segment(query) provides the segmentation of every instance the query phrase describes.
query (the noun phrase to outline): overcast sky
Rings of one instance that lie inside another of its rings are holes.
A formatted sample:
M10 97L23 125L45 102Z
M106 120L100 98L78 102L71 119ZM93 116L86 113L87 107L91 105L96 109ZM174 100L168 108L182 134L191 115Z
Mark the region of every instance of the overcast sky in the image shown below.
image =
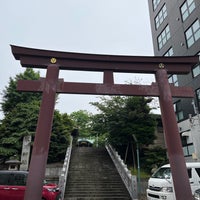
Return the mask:
M25 69L20 66L19 61L15 60L11 52L10 44L20 46L33 48L72 52L119 55L136 55L153 56L152 40L150 26L148 6L147 0L59 0L55 1L51 0L0 0L0 6L1 10L0 15L0 62L1 66L0 81L0 93L8 85L9 77L14 77ZM71 112L81 110L87 110L94 113L96 109L89 105L89 102L98 101L97 96L85 95L74 95L66 94L60 96L58 104L56 106L62 113L66 112L70 114ZM101 82L103 77L101 73L95 73L67 72L61 71L59 77L66 81L93 82ZM115 83L132 82L139 79L143 83L148 84L155 78L150 75L136 77L134 74L115 74ZM45 71L41 71L41 76L45 76ZM0 118L3 117L1 112Z

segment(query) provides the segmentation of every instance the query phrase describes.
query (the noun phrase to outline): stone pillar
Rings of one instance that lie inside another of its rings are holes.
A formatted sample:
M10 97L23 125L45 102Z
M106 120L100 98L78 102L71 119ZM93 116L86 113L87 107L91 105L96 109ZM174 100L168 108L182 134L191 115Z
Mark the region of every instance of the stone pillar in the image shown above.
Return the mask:
M29 164L30 153L31 137L30 135L26 135L28 136L24 136L23 141L22 150L21 157L21 161L20 170L24 171L28 170Z

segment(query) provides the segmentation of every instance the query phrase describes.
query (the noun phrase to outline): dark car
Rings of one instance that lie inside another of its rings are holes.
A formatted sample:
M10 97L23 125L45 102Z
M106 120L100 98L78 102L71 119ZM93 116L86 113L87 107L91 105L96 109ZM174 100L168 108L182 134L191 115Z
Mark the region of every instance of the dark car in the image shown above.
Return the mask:
M9 171L5 170L7 171L0 171L0 200L23 200L25 191L27 176L28 176L28 172L26 171ZM42 194L42 199L45 200L59 200L60 198L60 191L56 184L44 184Z

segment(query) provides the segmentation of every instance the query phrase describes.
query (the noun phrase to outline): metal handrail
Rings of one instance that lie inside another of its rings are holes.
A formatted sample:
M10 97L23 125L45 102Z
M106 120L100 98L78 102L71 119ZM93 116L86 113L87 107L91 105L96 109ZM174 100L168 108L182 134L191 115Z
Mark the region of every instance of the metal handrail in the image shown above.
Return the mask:
M67 149L65 158L61 174L59 178L59 182L58 185L61 191L61 200L65 199L64 198L65 189L66 185L68 172L70 160L72 148L72 143L73 139L71 136L71 141L69 147Z
M129 171L126 165L125 165L123 160L121 158L119 154L114 149L109 143L108 145L107 143L106 148L118 171L129 193L132 199L135 200L137 199L137 180L136 176L131 174L130 169Z

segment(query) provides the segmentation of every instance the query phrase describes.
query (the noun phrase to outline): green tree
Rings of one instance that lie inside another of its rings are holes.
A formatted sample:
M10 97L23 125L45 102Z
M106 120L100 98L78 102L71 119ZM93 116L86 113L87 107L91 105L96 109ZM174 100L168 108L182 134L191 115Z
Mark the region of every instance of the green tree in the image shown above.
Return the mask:
M69 144L70 140L70 133L72 132L73 128L73 123L72 121L67 114L60 114L60 112L56 110L54 113L54 116L52 130L51 141L50 146L48 159L48 163L57 162L64 160L66 152L66 150Z
M26 135L32 135L33 140L36 129L40 106L41 98L41 93L25 92L20 92L16 90L17 86L17 82L19 79L32 80L38 80L40 76L39 77L39 72L35 72L31 69L27 68L24 73L18 75L14 78L10 78L9 84L3 92L3 100L1 104L4 115L4 119L0 121L0 159L7 159L11 156L16 155L20 158L23 138ZM53 123L52 134L50 146L49 157L49 162L56 162L60 159L64 159L65 152L70 139L69 138L73 125L67 114L61 115L57 110L55 112Z
M95 139L95 145L98 146L105 146L106 141L107 143L107 137L108 139L109 135L107 131L106 125L104 120L105 120L104 114L103 113L99 113L99 114L92 115L91 118L91 134Z
M41 93L25 92L20 92L16 90L17 86L17 81L20 80L37 80L41 77L40 76L39 72L34 72L33 69L29 68L27 68L24 73L17 74L15 78L10 78L8 86L7 85L3 91L3 96L1 106L2 110L4 114L5 115L11 111L17 104L22 103L29 103L35 100L40 101L41 99Z
M39 109L39 102L37 101L33 101L29 104L25 103L20 103L15 105L17 106L11 110L1 122L0 127L0 158L4 158L6 159L15 154L19 157L21 152L23 137L26 135L34 135L36 128L37 121Z
M94 102L90 104L95 105L100 112L94 119L96 123L92 123L93 133L98 131L100 135L106 135L108 142L114 146L118 150L122 157L125 161L130 162L136 163L135 159L136 143L133 138L135 137L138 143L141 150L154 142L155 138L155 129L156 121L153 114L150 113L151 109L148 105L153 99L141 97L127 97L113 96L109 98L103 97L100 98L100 102Z
M100 132L101 134L105 133L109 133L109 137L108 139L111 144L116 145L123 145L129 143L129 141L133 139L132 135L134 134L141 145L146 146L153 143L155 136L154 132L155 130L155 126L156 122L153 115L150 113L151 109L148 105L151 101L151 99L140 97L126 97L114 96L109 98L101 97L100 102L96 102L90 103L97 107L100 112L97 117L95 117L99 119L99 123L97 119L96 120L97 123L93 125L93 129Z
M141 161L143 169L145 169L145 171L149 173L153 173L152 169L155 168L157 168L169 162L167 156L166 149L164 149L158 146L155 147L147 149L149 148L147 148L143 149L143 154L141 158Z
M84 137L89 137L91 134L91 124L92 114L90 113L85 110L81 110L74 112L70 114L70 118L72 119L74 123L74 127L76 127L77 128L79 132L79 136Z

